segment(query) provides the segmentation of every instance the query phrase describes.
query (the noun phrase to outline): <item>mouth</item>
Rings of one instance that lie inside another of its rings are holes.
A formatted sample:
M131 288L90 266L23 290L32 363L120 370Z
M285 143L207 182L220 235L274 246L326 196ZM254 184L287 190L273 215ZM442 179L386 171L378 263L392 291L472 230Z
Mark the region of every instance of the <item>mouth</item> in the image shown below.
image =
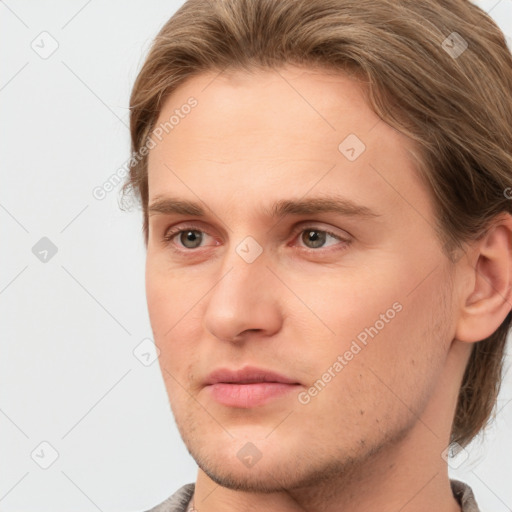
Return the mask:
M238 370L218 369L211 373L204 384L212 399L221 404L229 407L250 408L263 405L298 389L301 384L293 379L269 370L247 366Z

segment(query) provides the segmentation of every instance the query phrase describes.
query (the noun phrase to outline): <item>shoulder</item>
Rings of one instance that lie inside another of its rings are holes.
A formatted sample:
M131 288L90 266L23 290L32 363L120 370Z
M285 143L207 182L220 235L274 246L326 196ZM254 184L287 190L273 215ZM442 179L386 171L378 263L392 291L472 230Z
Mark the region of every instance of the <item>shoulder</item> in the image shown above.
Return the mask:
M194 491L195 485L194 483L190 483L184 485L168 498L164 501L146 512L185 512L188 504L191 498Z
M473 492L469 485L457 480L451 480L451 485L452 491L455 497L459 503L461 507L461 512L480 512L480 510L475 499Z

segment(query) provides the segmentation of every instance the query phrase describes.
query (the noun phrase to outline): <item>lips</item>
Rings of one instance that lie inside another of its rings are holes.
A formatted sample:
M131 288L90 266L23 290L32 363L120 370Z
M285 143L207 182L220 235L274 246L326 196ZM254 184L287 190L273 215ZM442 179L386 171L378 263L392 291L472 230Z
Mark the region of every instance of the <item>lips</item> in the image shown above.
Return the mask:
M246 366L246 367L236 370L223 369L223 368L215 370L209 375L205 382L206 385L209 385L219 383L230 383L247 384L260 382L269 382L289 384L299 384L297 381L267 369L261 369L256 367Z
M249 408L263 405L273 400L284 396L299 387L300 383L285 376L269 370L248 366L238 370L219 369L212 372L205 381L205 388L212 398L219 403L228 407Z

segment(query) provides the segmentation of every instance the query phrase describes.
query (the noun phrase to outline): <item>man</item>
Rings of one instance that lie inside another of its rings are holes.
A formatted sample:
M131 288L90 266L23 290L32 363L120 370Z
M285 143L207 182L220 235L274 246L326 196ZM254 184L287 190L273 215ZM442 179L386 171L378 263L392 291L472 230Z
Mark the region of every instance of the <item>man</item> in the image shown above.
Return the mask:
M148 309L172 410L182 438L199 467L196 483L186 485L152 511L280 511L476 512L478 508L470 487L447 477L447 452L464 446L485 426L496 399L511 308L512 262L512 207L506 192L512 180L512 59L500 30L484 12L465 0L193 0L185 3L161 30L136 81L131 100L132 164L125 191L133 190L142 203L147 254L146 274Z

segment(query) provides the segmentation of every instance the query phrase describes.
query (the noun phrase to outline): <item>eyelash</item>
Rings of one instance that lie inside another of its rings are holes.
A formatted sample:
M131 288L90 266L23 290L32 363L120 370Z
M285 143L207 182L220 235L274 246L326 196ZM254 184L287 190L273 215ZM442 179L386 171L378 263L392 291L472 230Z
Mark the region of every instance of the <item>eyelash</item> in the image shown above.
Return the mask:
M204 247L200 247L193 249L179 249L171 244L172 240L178 235L183 232L190 231L197 231L212 237L206 230L199 229L195 226L180 225L170 229L163 236L162 241L165 246L172 246L172 250L181 254L186 253L192 253ZM316 231L325 233L341 242L346 246L350 244L350 240L343 238L339 235L331 231L324 229L320 229L316 226L312 225L311 226L305 225L307 226L300 226L293 231L292 235L294 239L300 234L307 231ZM301 246L301 250L318 253L322 250L332 250L331 246L315 249Z

